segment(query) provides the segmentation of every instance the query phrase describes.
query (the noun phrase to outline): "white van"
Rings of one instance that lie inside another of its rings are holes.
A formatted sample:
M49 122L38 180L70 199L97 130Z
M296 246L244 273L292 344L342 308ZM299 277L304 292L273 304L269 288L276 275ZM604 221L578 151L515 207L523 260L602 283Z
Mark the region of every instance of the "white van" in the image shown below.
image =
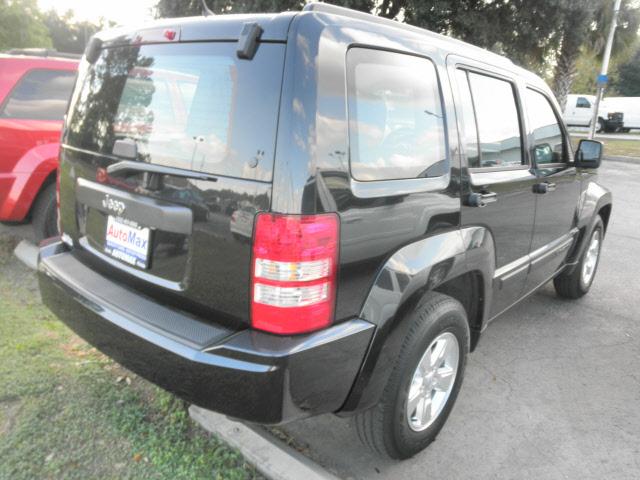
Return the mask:
M640 97L606 97L606 104L607 112L612 112L614 111L623 113L623 126L622 131L626 132L632 129L640 129Z
M580 126L589 127L592 117L593 107L595 104L595 96L591 95L568 94L563 115L565 122L568 126Z
M600 102L599 110L597 132L605 131L609 132L616 131L620 131L627 132L631 129L640 129L640 97L606 97ZM589 127L591 121L595 104L595 96L591 95L577 94L568 94L563 116L565 123L569 126L574 126Z

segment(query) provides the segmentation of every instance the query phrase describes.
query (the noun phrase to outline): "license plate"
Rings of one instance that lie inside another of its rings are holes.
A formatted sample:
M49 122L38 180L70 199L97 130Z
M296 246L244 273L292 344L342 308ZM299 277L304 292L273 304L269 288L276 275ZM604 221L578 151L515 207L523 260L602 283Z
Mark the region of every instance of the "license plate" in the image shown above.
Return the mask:
M126 263L142 268L147 268L149 264L149 250L150 228L145 228L141 227L135 222L118 217L108 216L105 246L105 252L111 256Z

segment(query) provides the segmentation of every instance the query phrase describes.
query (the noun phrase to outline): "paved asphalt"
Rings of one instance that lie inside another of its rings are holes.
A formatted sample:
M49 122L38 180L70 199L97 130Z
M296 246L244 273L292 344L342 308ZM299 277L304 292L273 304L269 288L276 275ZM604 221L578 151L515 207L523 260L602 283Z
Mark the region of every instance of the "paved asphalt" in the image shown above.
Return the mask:
M465 379L457 404L439 437L426 451L407 461L395 462L376 457L360 444L349 420L327 415L293 423L282 428L315 460L342 478L373 479L569 479L640 479L640 165L603 161L599 181L613 190L614 204L610 227L604 243L600 266L590 294L577 302L557 299L551 284L493 322L484 333L478 348L470 357Z

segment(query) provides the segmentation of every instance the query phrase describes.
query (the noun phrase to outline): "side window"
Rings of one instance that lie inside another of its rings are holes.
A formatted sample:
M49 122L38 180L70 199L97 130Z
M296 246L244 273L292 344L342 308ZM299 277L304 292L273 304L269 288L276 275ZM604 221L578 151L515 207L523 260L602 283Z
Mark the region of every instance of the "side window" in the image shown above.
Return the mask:
M447 167L447 153L441 96L435 66L430 60L415 56L362 48L351 48L347 55L347 76L351 173L356 180L367 181L436 177L445 174Z
M468 71L468 74L476 117L480 147L480 167L511 167L523 164L522 143L519 117L513 85L507 81Z
M76 73L72 71L52 70L32 70L22 77L7 99L0 113L0 117L20 119L43 120L62 120L75 82Z
M567 146L562 130L557 117L548 99L543 94L528 88L526 92L527 114L533 131L534 141L532 153L535 159L537 164L560 163L565 161L565 153Z
M578 97L576 105L577 108L591 108L591 104L588 99L587 99L583 97Z

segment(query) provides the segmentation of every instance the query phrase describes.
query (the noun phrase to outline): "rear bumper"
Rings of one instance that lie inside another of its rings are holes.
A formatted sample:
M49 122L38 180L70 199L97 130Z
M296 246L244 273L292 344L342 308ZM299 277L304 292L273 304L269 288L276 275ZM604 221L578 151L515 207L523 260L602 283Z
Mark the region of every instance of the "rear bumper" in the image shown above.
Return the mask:
M283 337L251 330L231 331L163 306L112 281L83 265L61 241L51 241L41 247L39 262L39 280L43 301L56 315L79 335L125 367L192 403L233 417L258 423L275 424L322 413L338 411L343 404L355 380L373 334L374 325L359 319L351 320L311 334Z

